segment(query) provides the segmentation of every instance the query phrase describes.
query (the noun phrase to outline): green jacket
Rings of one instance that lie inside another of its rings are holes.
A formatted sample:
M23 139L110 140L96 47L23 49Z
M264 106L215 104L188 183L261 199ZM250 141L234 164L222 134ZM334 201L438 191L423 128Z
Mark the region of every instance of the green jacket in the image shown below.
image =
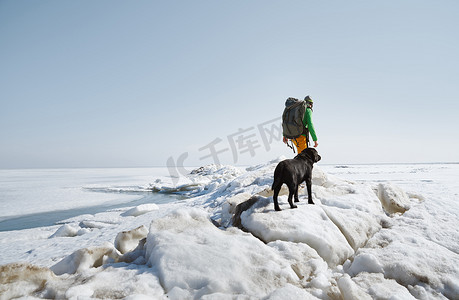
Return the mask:
M313 141L317 141L317 137L315 131L314 126L312 122L312 112L311 108L307 107L303 118L303 123L306 128L308 128L309 132L310 133L313 140Z

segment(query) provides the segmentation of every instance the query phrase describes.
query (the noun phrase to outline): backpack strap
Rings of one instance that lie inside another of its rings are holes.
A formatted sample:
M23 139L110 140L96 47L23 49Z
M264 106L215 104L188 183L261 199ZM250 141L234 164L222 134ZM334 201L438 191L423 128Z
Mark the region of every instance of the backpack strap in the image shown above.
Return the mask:
M288 141L287 141L286 145L293 150L293 153L296 153L294 147L293 148L294 145L292 141L290 139L291 145L289 145Z

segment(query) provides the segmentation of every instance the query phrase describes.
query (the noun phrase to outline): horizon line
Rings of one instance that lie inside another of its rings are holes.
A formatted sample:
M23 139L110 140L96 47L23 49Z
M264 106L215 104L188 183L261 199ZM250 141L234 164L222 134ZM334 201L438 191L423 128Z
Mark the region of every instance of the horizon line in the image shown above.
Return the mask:
M0 168L1 171L12 170L49 170L72 169L135 169L158 168L169 168L163 165L164 166L87 166L79 167L75 166L61 167L22 167ZM438 164L459 164L459 161L453 162L448 162L386 162L362 163L317 163L320 165L333 165L337 166L350 165L416 165L427 164L431 165ZM250 165L246 164L239 165L223 164L219 165L224 166L247 167L258 165L261 165L259 164ZM214 164L206 164L202 165L194 165L182 166L185 168L197 168Z

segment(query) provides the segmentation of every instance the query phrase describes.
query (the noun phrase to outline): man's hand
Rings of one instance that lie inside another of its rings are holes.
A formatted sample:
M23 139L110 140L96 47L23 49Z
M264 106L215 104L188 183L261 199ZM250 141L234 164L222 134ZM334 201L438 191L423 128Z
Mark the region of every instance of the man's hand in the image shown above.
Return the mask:
M317 147L318 146L318 142L316 141L314 141L314 147Z
M284 135L283 140L283 141L286 145L287 144L287 140L288 141L286 137Z

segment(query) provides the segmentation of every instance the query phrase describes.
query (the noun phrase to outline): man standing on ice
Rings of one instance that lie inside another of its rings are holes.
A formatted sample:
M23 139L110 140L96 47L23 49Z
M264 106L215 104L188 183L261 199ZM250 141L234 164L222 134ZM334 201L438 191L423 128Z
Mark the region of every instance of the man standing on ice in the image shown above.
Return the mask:
M297 148L297 153L301 153L304 149L308 148L309 138L309 133L314 141L314 147L318 146L317 136L315 132L314 126L312 122L313 100L309 97L311 96L307 96L303 99L306 103L306 109L303 118L304 132L298 137L291 140ZM283 143L287 143L288 139L284 135L283 139Z

